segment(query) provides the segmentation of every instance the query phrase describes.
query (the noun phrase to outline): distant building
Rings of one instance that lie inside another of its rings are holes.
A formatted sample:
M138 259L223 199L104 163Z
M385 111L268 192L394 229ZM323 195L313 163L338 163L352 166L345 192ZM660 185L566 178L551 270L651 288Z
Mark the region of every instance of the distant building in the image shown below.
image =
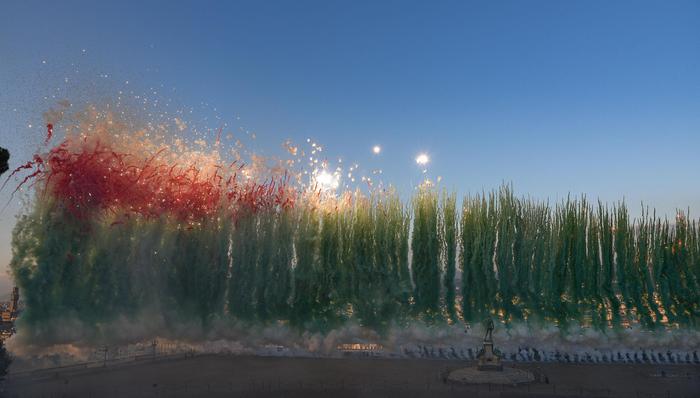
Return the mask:
M381 356L383 350L383 346L379 344L373 343L348 343L344 344L338 344L336 349L341 352L346 356Z
M18 316L20 311L19 306L19 292L18 287L14 287L12 293L10 301L0 304L0 340L4 340L10 337L15 332L14 323Z

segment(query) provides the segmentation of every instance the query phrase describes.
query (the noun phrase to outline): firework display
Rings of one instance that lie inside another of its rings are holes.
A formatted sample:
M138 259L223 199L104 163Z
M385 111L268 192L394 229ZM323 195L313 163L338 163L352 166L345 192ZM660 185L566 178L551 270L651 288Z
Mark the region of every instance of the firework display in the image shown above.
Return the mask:
M564 328L570 321L589 320L597 329L639 322L649 328L669 323L695 327L698 320L698 280L700 268L698 224L679 212L674 223L646 214L631 223L625 204L619 204L610 208L600 203L593 207L584 199L566 201L552 208L545 204L515 197L507 186L496 193L465 199L462 214L463 313L468 319L478 318L495 310L506 321L526 319L533 322L555 321Z
M351 321L381 333L394 325L416 321L431 324L478 323L490 316L508 325L521 321L533 325L557 324L564 334L571 325L588 324L600 330L637 324L649 329L674 326L696 327L699 319L700 233L697 222L680 211L674 221L664 220L647 211L639 219L631 221L626 205L591 204L585 199L570 199L555 205L516 196L508 185L497 191L463 198L460 212L457 197L425 183L407 203L391 190L324 192L316 185L299 185L290 170L256 177L246 164L222 161L217 151L193 151L176 143L169 145L111 119L67 131L62 142L14 172L30 169L21 184L33 184L35 196L26 212L18 220L13 238L12 271L27 307L21 318L34 335L52 335L59 319L76 319L97 333L110 334L103 326L118 318L136 317L145 311L157 311L172 328L185 319L195 319L204 327L223 318L258 324L284 322L300 330L327 331Z

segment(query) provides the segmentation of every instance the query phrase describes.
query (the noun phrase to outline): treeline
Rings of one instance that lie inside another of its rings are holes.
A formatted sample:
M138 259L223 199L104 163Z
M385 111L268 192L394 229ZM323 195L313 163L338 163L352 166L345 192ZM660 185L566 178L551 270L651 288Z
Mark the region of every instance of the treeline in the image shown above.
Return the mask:
M584 199L570 199L555 205L515 196L509 186L493 192L464 198L460 210L455 196L422 187L407 205L394 194L354 195L330 201L299 200L294 208L240 211L233 223L224 215L184 225L172 219L146 220L140 218L77 220L59 206L39 200L32 211L18 220L13 239L12 270L26 306L23 322L45 326L65 315L95 326L120 316L135 316L148 307L158 309L169 322L197 319L206 324L214 319L228 316L247 322L287 322L303 330L329 330L352 319L381 332L393 324L418 319L428 323L479 322L490 316L506 322L556 323L564 328L571 324L589 323L599 329L637 323L649 328L668 323L696 327L699 318L700 234L697 223L680 211L675 220L664 220L648 212L632 221L625 205L592 204Z

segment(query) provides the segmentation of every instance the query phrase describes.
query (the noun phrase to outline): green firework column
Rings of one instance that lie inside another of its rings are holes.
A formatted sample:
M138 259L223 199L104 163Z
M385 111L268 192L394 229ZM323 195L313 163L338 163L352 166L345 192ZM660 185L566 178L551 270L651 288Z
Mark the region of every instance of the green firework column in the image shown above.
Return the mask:
M604 301L601 296L600 292L601 264L600 260L601 256L600 249L600 226L599 221L595 216L592 208L589 208L587 239L588 263L588 271L586 272L585 283L586 288L585 293L589 303L589 309L593 326L600 329L605 327L605 312Z
M304 207L299 210L299 225L295 240L296 258L297 262L294 272L294 290L291 321L297 325L303 325L311 320L317 309L316 293L319 239L319 217L317 208Z
M415 285L414 292L415 307L418 313L424 314L430 319L434 319L440 313L440 270L439 261L440 251L438 233L438 201L437 194L431 189L422 186L414 200L414 224L412 242L412 249L413 253L412 260L413 280Z
M614 225L608 209L599 201L598 210L600 225L601 270L600 287L600 292L606 303L606 313L610 313L613 326L619 326L620 322L620 305L615 293L614 282Z
M354 295L353 306L361 323L366 326L376 326L380 321L377 311L379 296L381 287L380 282L376 280L377 273L374 219L373 212L373 200L366 198L361 198L356 201L354 209L353 237L354 269L353 277L354 285Z
M614 234L615 270L617 291L622 295L626 309L625 317L634 304L631 293L634 288L634 280L631 276L630 251L629 222L625 205L621 204L613 208L614 216Z
M635 247L636 252L635 259L635 266L639 279L638 283L641 296L638 308L640 320L645 327L650 328L654 327L654 321L652 317L652 313L659 317L656 307L653 301L653 294L654 290L651 275L649 271L649 256L651 244L650 235L650 227L654 225L648 218L644 210L637 226L637 239Z
M294 237L293 210L289 209L281 209L276 215L276 220L273 232L273 243L270 264L270 280L268 284L268 289L266 293L266 302L269 306L268 313L271 319L286 319L289 315L289 302L291 294L291 273L294 255Z
M399 289L400 301L402 305L402 312L405 316L410 313L410 299L412 292L411 274L409 268L409 246L410 238L411 216L410 208L402 205L400 201L395 202L397 217L397 251L397 269L399 280Z
M332 210L330 211L324 211L322 215L322 223L320 232L319 267L317 281L317 286L316 299L319 304L319 310L318 318L323 323L325 328L337 325L340 320L337 314L342 304L340 292L338 292L339 272L341 256L340 227L340 219L338 211Z
M378 291L378 305L381 329L385 329L389 326L389 322L399 315L402 297L401 282L401 275L399 265L399 251L400 244L397 240L401 237L402 221L402 212L400 200L392 193L377 194L374 216L375 258L377 273L375 280L381 281L381 287Z
M689 243L690 235L689 223L684 212L678 212L676 216L676 221L672 240L671 261L672 265L669 269L669 279L671 281L671 293L678 320L684 326L693 326L696 322L697 313L698 297L693 278L691 262L692 261L691 250Z
M250 320L256 316L254 305L257 257L258 253L257 230L257 216L251 212L241 213L236 222L232 234L231 255L232 259L231 274L228 293L228 309L231 314L241 319Z
M258 222L257 234L256 235L257 248L255 280L255 306L257 317L262 321L269 320L271 303L268 302L269 292L271 288L272 260L274 256L275 246L279 243L275 241L275 215L273 209L265 209L257 214Z
M456 239L458 222L456 208L456 194L451 194L443 193L442 208L443 216L445 265L445 271L443 283L445 291L445 305L448 316L452 322L457 320L455 304L455 295L456 252L457 246Z
M692 312L691 317L692 315L693 326L696 328L700 319L700 297L698 297L700 290L700 229L696 220L693 220L690 224L688 233L687 246L689 251L688 260L688 269L689 287L693 294L693 300L690 301Z
M81 247L88 242L89 235L86 229L82 229L78 223L65 222L71 218L58 210L51 210L52 204L39 204L32 212L20 218L16 224L13 236L13 257L10 265L17 283L22 292L27 309L24 319L29 323L45 321L69 315L79 315L81 311L81 304L76 302L75 292L79 292L83 257Z
M515 221L516 215L515 200L509 187L505 186L500 189L496 206L494 208L494 215L496 219L496 225L497 237L495 243L495 249L494 266L497 267L499 304L498 305L503 312L503 317L506 322L510 322L514 317L518 318L517 310L513 303L515 294L514 290L513 281L516 274L513 252L515 241Z
M355 287L354 237L354 209L352 205L345 205L339 208L339 220L340 248L338 270L338 280L337 293L339 296L339 302L346 304L352 304L354 300Z
M466 322L474 322L475 314L477 294L475 294L475 270L472 264L472 259L475 252L474 248L475 244L475 224L473 220L474 215L471 197L464 197L462 207L460 235L461 241L460 267L462 272L462 285L461 289L462 301L462 313L463 317Z
M223 307L223 294L225 290L226 277L228 262L226 254L228 249L228 240L222 226L215 220L208 220L201 225L189 230L181 230L177 232L175 242L175 249L171 258L171 277L170 290L183 315L198 317L205 321L215 315L220 314Z

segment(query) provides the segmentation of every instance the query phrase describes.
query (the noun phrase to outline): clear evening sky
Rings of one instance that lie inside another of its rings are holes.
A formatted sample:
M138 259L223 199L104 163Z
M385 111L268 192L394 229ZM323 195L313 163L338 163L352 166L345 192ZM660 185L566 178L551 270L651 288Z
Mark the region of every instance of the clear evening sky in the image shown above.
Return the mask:
M570 193L611 202L625 198L635 215L642 201L665 215L686 207L700 215L700 23L700 1L421 1L253 1L249 2L165 1L3 1L0 5L0 145L12 151L12 168L27 160L42 138L41 114L48 102L42 98L78 65L82 68L75 92L106 75L118 86L128 79L136 89L166 87L181 105L197 106L205 102L227 121L238 120L257 134L259 147L276 148L287 138L300 142L311 136L326 146L326 155L358 161L363 167L384 169L384 178L406 193L421 177L413 159L422 151L431 155L430 175L442 177L443 185L462 194L498 187L502 181L513 183L517 193L556 201ZM0 216L0 294L10 285L5 270L10 260L10 236L18 206L14 202ZM384 149L379 157L373 156L370 148L378 143ZM8 202L9 191L0 192L0 206Z

